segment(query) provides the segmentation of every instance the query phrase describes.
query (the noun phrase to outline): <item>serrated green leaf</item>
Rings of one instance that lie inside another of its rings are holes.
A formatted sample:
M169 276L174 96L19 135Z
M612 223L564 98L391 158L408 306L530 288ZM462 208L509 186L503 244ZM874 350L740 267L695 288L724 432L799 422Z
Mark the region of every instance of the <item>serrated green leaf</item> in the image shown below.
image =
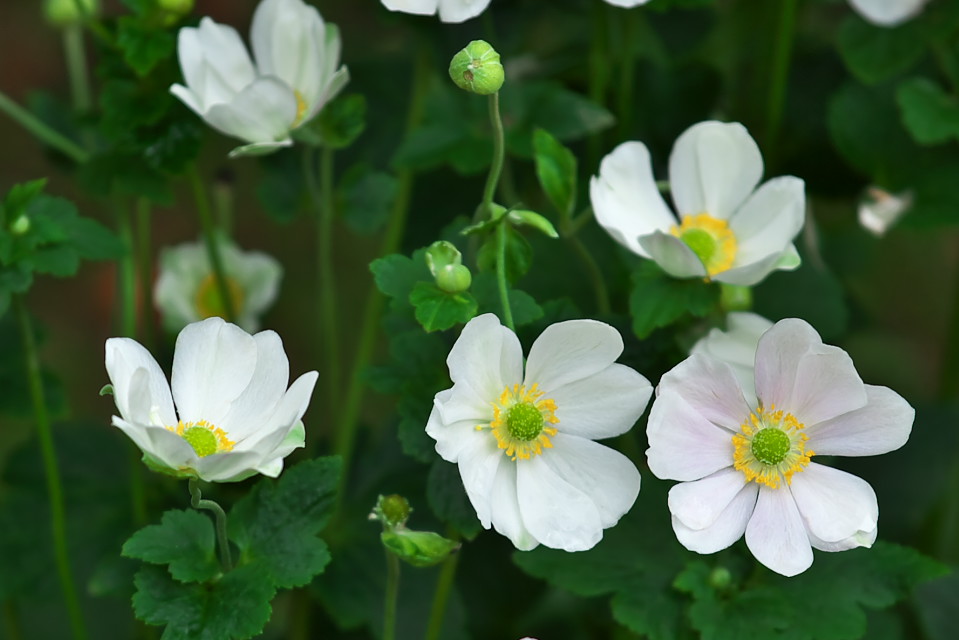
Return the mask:
M139 76L144 76L151 72L159 62L173 55L176 44L173 34L143 23L139 19L129 16L121 16L118 20L118 27L116 43L122 51L126 62Z
M136 592L133 597L133 606L136 617L151 625L165 625L163 640L244 640L260 633L268 621L272 612L270 603L275 593L270 577L261 566L253 565L239 567L227 573L218 581L208 584L184 584L175 582L164 569L145 565L135 576Z
M475 316L478 306L474 297L467 292L455 293L446 293L430 282L416 282L409 296L409 303L414 306L416 319L427 332L446 330L458 324L464 324Z
M655 329L667 326L686 315L704 316L715 308L719 299L719 287L714 283L707 283L697 278L682 280L670 277L652 261L644 261L634 272L632 276L633 285L629 301L629 305L634 333L641 339L646 337Z
M127 540L122 549L122 556L138 559L152 564L169 565L169 571L173 578L181 582L203 582L213 579L221 570L216 556L214 528L209 516L194 510L169 510L163 514L160 524L147 526L137 532Z
M577 162L572 152L552 136L548 131L537 128L534 132L533 142L536 171L539 183L558 212L571 216L576 206Z
M330 558L327 544L316 536L325 526L330 516L341 467L339 458L328 457L305 461L285 471L278 481L266 478L260 480L250 493L238 502L231 511L229 519L229 534L240 550L240 564L251 564L262 568L277 588L287 588L305 585L316 575L322 572Z
M430 508L441 521L451 524L467 540L473 539L482 529L481 525L464 489L457 465L435 458L429 472L427 483L427 497Z
M925 78L912 78L902 82L897 89L897 99L905 126L916 141L924 145L937 144L953 139L959 139L959 101L953 96L945 93L941 87Z
M80 259L74 247L60 245L51 247L40 248L34 251L28 256L24 258L24 262L35 272L60 277L73 277L79 269Z
M423 281L430 282L432 278L421 252L416 252L413 259L402 255L394 254L375 260L370 264L370 269L373 274L377 288L383 293L391 298L393 308L400 308L409 305L409 296L417 282Z
M924 55L926 44L922 37L922 27L917 21L911 21L894 28L872 25L857 16L850 15L843 23L839 32L839 50L848 68L865 84L875 84L909 70Z

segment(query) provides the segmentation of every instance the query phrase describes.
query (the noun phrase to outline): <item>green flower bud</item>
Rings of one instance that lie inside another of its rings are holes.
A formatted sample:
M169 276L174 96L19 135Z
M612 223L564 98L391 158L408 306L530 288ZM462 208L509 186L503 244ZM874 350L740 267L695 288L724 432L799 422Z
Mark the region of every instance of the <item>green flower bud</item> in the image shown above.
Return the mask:
M10 232L14 235L23 235L29 232L31 225L29 217L24 214L20 214L10 225Z
M482 40L474 40L452 58L449 69L450 77L457 86L467 91L481 95L489 95L498 92L504 81L504 70L500 60L500 55L486 42Z
M436 277L438 272L447 266L452 265L460 265L462 262L462 255L458 249L450 242L441 240L435 242L428 247L425 258L428 267L432 275Z
M439 270L435 275L435 281L438 288L447 293L455 294L467 291L471 285L472 278L470 270L464 265L460 264L450 264Z
M80 23L87 17L95 17L99 11L99 0L44 0L44 9L47 20L52 24L58 27L64 27Z
M747 311L751 309L753 299L751 287L721 283L720 303L722 308L726 311Z
M192 12L194 5L194 0L157 0L157 9L160 15L160 20L164 26L171 26Z
M406 562L417 567L428 567L440 563L460 547L460 544L429 531L415 531L401 528L394 530L388 530L381 533L381 541L388 550Z
M709 582L712 587L717 590L720 591L727 589L731 584L732 580L732 575L730 571L724 567L716 567L711 572L709 576Z
M372 520L378 520L382 522L385 529L391 530L397 527L403 527L412 510L408 501L402 496L395 494L387 496L380 495L374 508L369 517Z

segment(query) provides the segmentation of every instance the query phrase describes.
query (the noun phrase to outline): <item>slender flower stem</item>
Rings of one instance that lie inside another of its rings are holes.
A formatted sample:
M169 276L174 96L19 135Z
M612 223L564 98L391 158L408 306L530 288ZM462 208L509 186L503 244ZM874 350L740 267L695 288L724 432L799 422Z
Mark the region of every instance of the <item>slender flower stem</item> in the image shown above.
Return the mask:
M0 90L0 111L6 114L41 141L51 146L66 155L79 164L85 163L89 158L89 154L77 144L50 127L30 112L14 102Z
M453 584L460 553L452 553L443 562L432 604L425 640L439 640L446 608Z
M206 191L198 170L195 165L189 173L205 243L216 286L227 321L233 322L236 316L221 257L218 239Z
M215 527L221 565L225 573L233 569L232 556L227 535L227 517L221 506L214 501L207 499L202 500L198 480L190 477L188 484L191 497L191 506L195 509L205 509L213 512L215 517Z
M593 257L580 239L580 238L574 235L567 235L564 239L568 242L582 262L591 281L596 300L597 310L602 315L608 315L611 310L609 296L607 286L601 270Z
M145 346L150 350L154 341L154 331L152 298L153 278L153 264L151 252L151 208L149 200L141 197L137 200L136 211L136 225L135 254L139 283L138 291L139 293L137 305L141 315L141 332Z
M769 152L775 151L783 113L790 62L795 32L795 24L798 5L798 0L781 0L779 18L772 52L771 75L767 107L766 130L766 147Z
M38 352L30 319L22 296L16 293L13 297L13 304L19 322L26 362L27 376L41 450L50 502L51 526L56 563L62 590L67 606L73 637L77 640L88 638L71 568L67 543L65 505L56 451L44 394Z
M510 329L515 331L515 329L509 297L507 280L506 275L506 250L507 234L508 230L506 221L500 221L496 228L496 240L497 244L496 263L496 274L499 293L500 298L503 309L503 319L506 326Z
M63 33L64 47L67 67L71 90L72 101L74 109L80 112L88 112L92 105L92 95L87 67L87 61L83 38L83 30L80 24L73 24L64 28Z
M491 165L484 191L483 204L488 216L490 214L490 206L493 201L502 171L505 157L504 131L499 108L499 96L498 92L489 96L489 115L492 128L494 148Z
M400 570L400 559L393 553L386 550L387 574L387 578L384 605L384 617L383 640L395 640L395 629L397 602L399 590Z

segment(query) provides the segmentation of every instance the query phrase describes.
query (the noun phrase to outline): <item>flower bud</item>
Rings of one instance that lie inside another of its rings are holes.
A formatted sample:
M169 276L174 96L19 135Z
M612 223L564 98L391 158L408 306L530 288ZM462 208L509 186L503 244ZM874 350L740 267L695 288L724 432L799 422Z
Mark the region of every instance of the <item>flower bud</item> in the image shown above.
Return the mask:
M471 285L472 278L470 270L464 265L460 264L450 264L439 270L435 275L435 281L438 288L447 293L455 294L467 291Z
M393 530L389 530L381 532L381 541L387 549L401 559L414 566L421 567L427 567L440 563L460 547L459 543L445 538L434 532L428 531L417 531L401 528Z
M467 91L481 95L489 95L498 92L504 81L504 70L500 60L500 56L490 44L482 40L474 40L452 58L449 69L450 77L457 86Z
M10 225L10 233L16 236L23 235L29 232L31 225L29 217L25 214L20 214Z
M425 258L428 267L432 275L436 277L438 272L447 266L452 265L460 265L462 261L462 255L458 249L450 242L441 240L433 243L427 249Z
M194 5L194 0L157 0L157 9L162 15L162 21L166 27L175 23L192 12Z
M709 579L710 586L719 591L724 590L730 586L732 581L732 574L726 567L716 567L710 572Z
M412 510L409 503L405 497L395 494L387 496L380 495L369 517L372 520L378 520L383 523L384 529L391 530L397 527L403 527Z
M99 0L44 0L44 9L47 20L56 27L64 27L80 23L87 17L95 16L99 11Z
M735 311L747 311L751 309L753 300L752 288L748 286L734 285L724 283L720 283L720 304L722 309L728 312Z

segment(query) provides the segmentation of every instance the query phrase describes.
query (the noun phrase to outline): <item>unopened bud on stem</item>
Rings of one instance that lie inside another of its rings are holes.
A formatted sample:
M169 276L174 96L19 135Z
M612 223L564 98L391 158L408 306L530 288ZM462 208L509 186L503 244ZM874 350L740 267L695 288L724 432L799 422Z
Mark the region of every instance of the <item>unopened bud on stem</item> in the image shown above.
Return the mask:
M490 95L499 91L504 81L504 70L500 60L500 56L490 44L482 40L476 40L471 42L453 57L449 69L450 77L457 86L467 91L481 95Z

